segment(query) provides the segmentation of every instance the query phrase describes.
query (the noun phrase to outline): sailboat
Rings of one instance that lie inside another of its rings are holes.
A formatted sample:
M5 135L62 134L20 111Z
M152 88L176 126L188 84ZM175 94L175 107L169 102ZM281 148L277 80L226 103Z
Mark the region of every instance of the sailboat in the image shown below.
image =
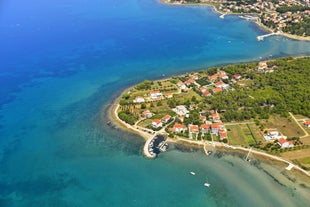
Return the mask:
M196 173L192 171L190 173L191 175L195 175Z

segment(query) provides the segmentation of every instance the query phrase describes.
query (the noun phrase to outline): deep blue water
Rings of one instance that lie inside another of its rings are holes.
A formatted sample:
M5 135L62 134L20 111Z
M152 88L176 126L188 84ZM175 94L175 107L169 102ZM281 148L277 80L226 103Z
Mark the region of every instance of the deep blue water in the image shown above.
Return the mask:
M250 61L292 55L310 55L310 42L295 41L280 37L270 37L258 43L256 36L265 33L252 23L242 20L235 16L226 16L224 20L209 7L185 7L164 5L152 0L64 0L46 1L42 0L16 1L9 0L0 2L0 55L1 59L0 76L0 206L167 206L303 206L306 202L299 191L280 185L265 173L255 167L246 164L234 157L226 156L220 159L214 157L206 158L200 152L186 153L174 149L151 161L141 157L143 138L106 126L107 108L123 89L142 80L161 78L163 73L168 76L221 64ZM207 190L202 185L207 176L213 187ZM197 177L188 176L191 170L197 170Z

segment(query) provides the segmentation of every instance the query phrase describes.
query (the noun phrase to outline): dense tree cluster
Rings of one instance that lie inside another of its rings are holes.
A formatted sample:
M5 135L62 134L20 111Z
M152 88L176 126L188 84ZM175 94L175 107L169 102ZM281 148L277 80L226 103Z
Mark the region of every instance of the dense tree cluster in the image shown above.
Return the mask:
M225 91L223 94L217 94L206 100L211 106L211 108L222 112L225 121L240 120L244 120L252 118L257 118L264 119L268 118L270 114L279 114L282 116L287 116L288 112L292 112L295 114L301 114L309 117L310 115L310 65L310 58L300 58L296 59L287 58L281 59L269 63L269 67L273 67L275 71L272 73L258 73L248 72L247 75L252 78L247 87L235 87L236 90ZM223 67L226 72L234 72L245 73L233 67L240 68L238 65ZM245 70L246 66L242 68Z

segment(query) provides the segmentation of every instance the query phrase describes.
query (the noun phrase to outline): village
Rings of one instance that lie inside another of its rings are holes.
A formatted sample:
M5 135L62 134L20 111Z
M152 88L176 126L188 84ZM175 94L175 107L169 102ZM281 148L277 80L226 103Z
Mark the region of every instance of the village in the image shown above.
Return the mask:
M214 5L217 10L224 14L256 14L260 18L256 19L262 24L270 29L274 32L282 31L286 33L305 37L310 35L310 31L305 28L309 28L310 14L309 0L283 0L267 1L257 0L253 1L245 0L236 1L218 0L171 0L166 2L182 4L195 3L204 3Z
M165 133L171 138L179 137L179 138L197 141L203 140L221 142L236 146L252 147L275 154L288 151L308 148L299 137L307 137L310 124L309 118L304 117L301 121L291 124L286 118L274 117L268 120L265 125L258 125L255 120L251 119L238 122L235 121L227 122L224 117L225 122L222 121L221 114L224 110L219 111L209 106L208 100L215 97L219 98L227 92L232 91L241 90L251 84L251 80L246 73L228 73L218 68L214 68L210 70L196 72L163 80L155 81L145 81L130 90L122 96L119 113L121 119L126 122L126 115L134 119L131 123L135 128L150 134L155 134L160 131ZM267 75L272 73L276 70L277 66L269 63L272 61L262 61L252 66L252 72ZM301 127L305 132L303 136L299 133Z

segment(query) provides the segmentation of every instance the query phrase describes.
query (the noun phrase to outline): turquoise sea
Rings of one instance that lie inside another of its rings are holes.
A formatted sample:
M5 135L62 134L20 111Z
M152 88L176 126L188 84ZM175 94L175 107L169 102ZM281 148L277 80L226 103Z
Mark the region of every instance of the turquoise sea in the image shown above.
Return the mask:
M261 163L252 164L244 161L239 156L219 153L206 158L201 151L174 146L154 160L146 160L141 153L144 141L141 137L107 125L107 109L113 101L124 89L145 79L154 79L183 73L222 64L249 61L294 55L310 55L310 42L296 41L281 37L271 37L259 42L255 37L265 33L253 23L234 16L226 16L224 20L209 7L199 6L176 6L164 5L155 0L38 0L18 1L9 0L0 2L0 56L1 60L0 75L0 207L26 207L141 206L209 206L309 206L310 188L308 183L291 172L286 172L283 167ZM207 180L211 185L209 189L202 185ZM196 176L190 175L189 171L196 171Z

